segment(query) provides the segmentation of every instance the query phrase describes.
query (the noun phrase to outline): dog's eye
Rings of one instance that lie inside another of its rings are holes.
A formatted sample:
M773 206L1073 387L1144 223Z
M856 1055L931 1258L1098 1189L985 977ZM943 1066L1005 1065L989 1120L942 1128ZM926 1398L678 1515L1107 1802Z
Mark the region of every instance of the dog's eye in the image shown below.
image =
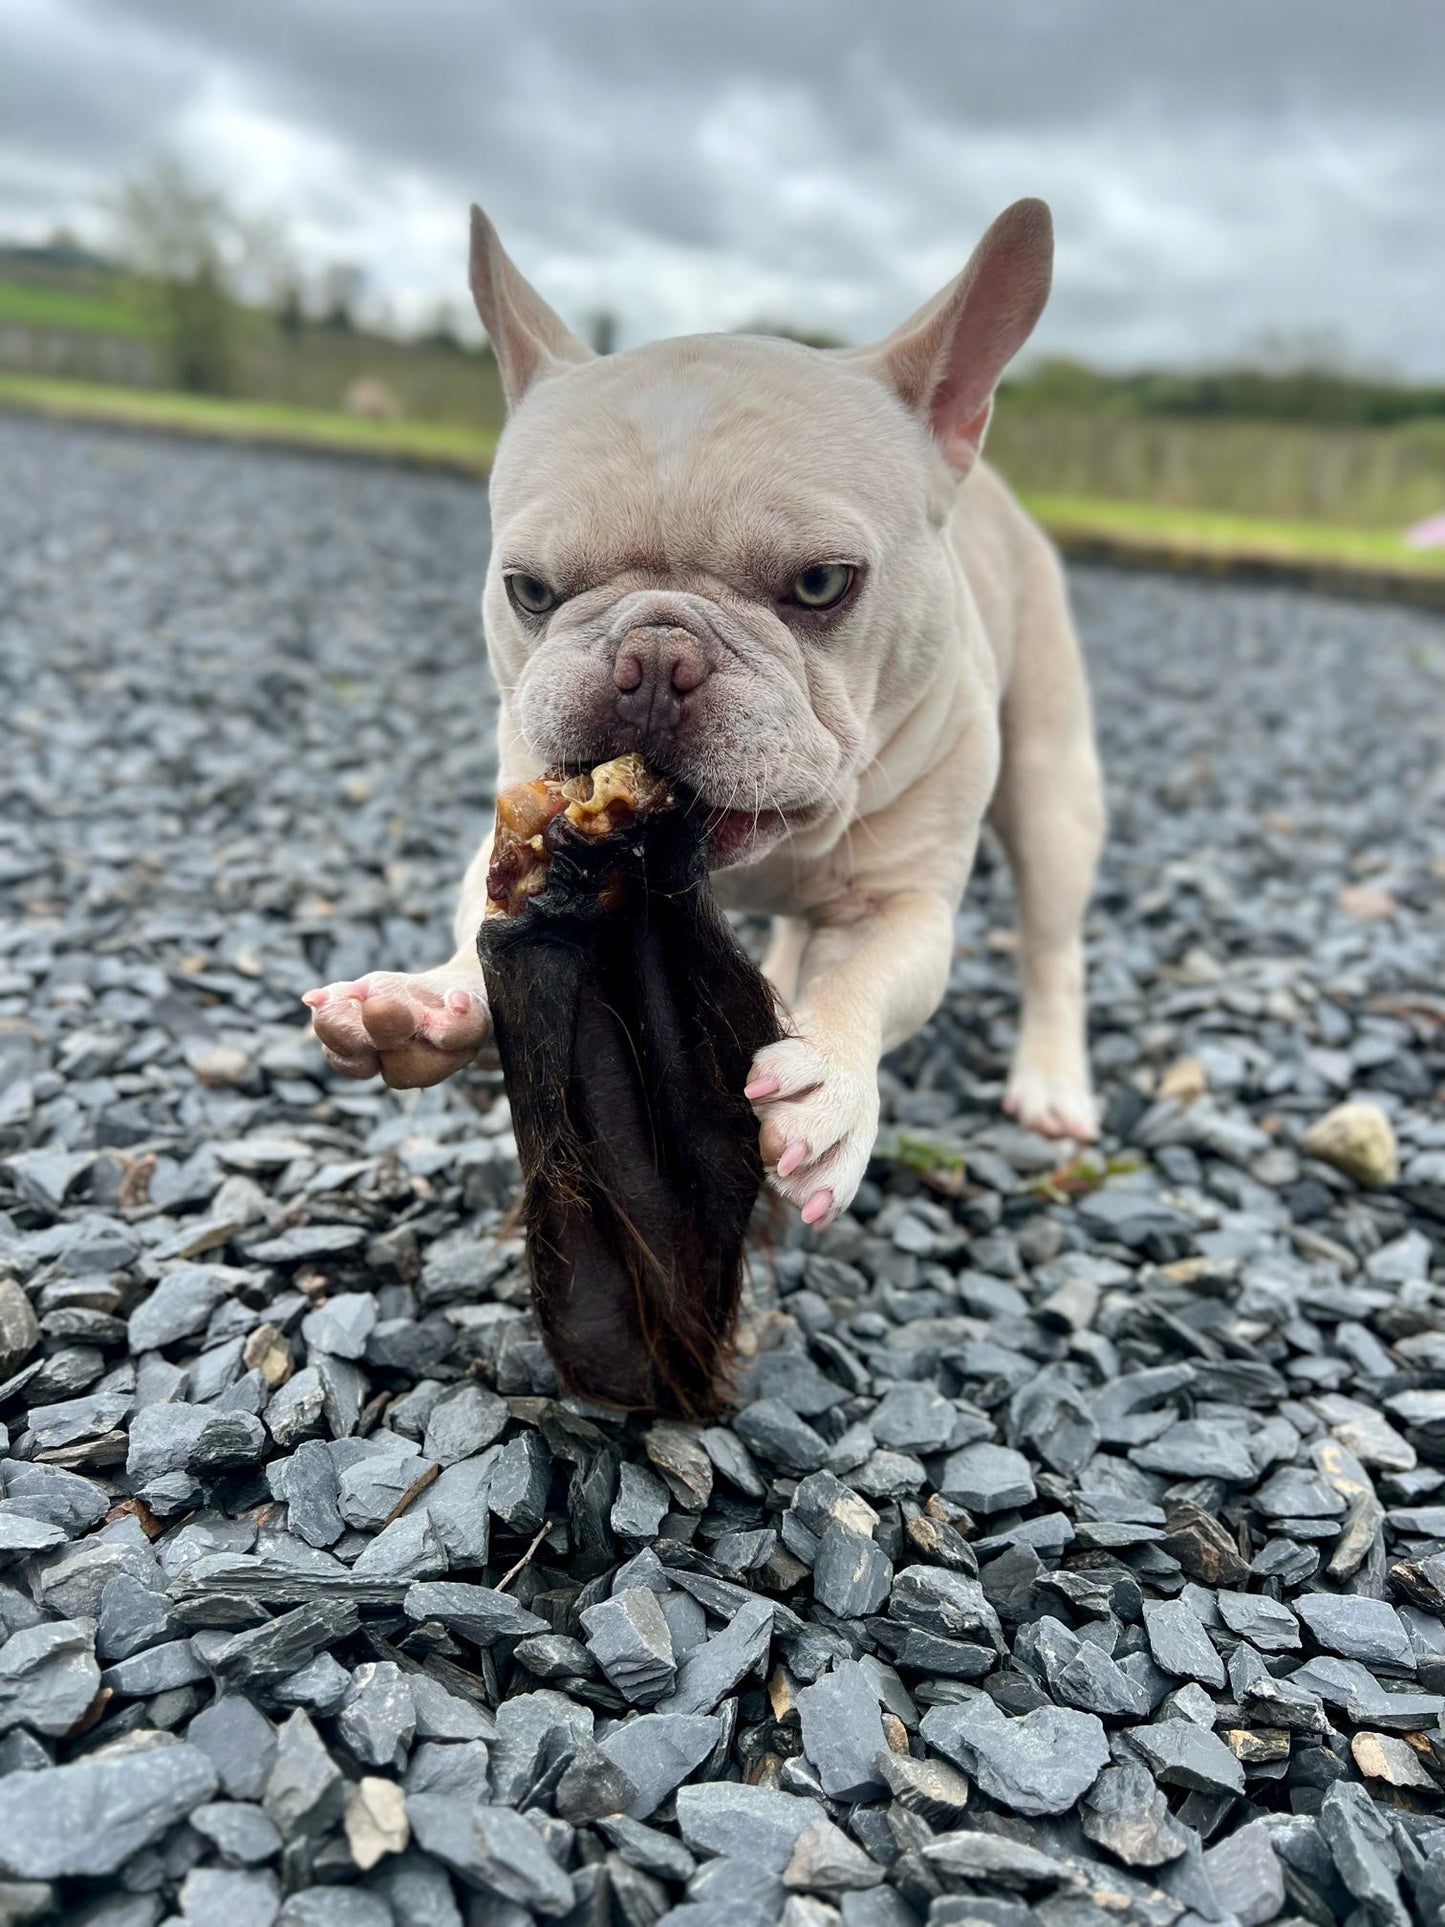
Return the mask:
M558 599L555 591L539 578L524 572L512 572L505 577L505 584L510 600L519 611L531 615L546 614L556 606Z
M792 583L788 599L808 610L825 610L839 603L853 585L855 569L845 563L825 562L812 565L801 572Z

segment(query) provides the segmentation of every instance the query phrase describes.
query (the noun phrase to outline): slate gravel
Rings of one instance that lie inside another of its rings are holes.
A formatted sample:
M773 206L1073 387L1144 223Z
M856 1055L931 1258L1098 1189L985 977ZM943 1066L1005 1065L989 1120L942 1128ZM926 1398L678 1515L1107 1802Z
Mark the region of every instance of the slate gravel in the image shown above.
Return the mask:
M1103 1927L1439 1920L1445 1895L1445 635L1439 618L1279 592L1075 570L1111 789L1113 829L1089 932L1104 1143L1079 1160L1005 1122L996 1108L1015 1017L1008 880L990 847L964 910L947 1005L884 1069L881 1149L852 1213L820 1238L762 1210L732 1420L703 1429L628 1421L560 1398L530 1316L513 1217L518 1171L498 1079L481 1068L434 1092L399 1094L327 1077L297 999L315 981L441 960L458 876L491 810L493 708L477 629L486 497L461 481L0 421L0 514L0 1374L0 1913L44 1923L515 1927L528 1918L675 1927Z

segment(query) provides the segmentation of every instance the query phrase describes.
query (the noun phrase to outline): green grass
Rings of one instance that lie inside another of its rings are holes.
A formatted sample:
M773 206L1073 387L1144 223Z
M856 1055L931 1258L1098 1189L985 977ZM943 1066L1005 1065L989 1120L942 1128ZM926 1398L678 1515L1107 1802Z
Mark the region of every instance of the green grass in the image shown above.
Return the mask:
M0 405L71 419L250 442L368 455L486 476L497 438L493 429L414 420L374 423L339 412L283 404L0 374ZM1183 559L1226 568L1233 562L1259 562L1445 584L1445 551L1413 551L1394 533L1299 520L1277 520L1093 497L1024 491L1024 502L1062 544L1115 546L1122 559Z
M1225 561L1242 558L1288 563L1348 566L1429 576L1445 576L1445 550L1414 551L1395 533L1296 520L1277 520L1098 498L1063 496L1026 491L1021 496L1029 510L1060 540L1097 537Z
M61 288L38 283L0 280L0 321L30 326L145 337L154 331L151 319L137 306L118 295Z
M61 418L260 443L368 454L486 475L497 438L493 432L430 422L361 420L341 412L302 408L283 404L0 374L0 407L15 407Z
M895 1134L883 1134L875 1147L874 1156L882 1160L896 1163L913 1172L930 1188L951 1196L959 1196L966 1181L967 1173L965 1154L958 1146L919 1134L900 1131Z

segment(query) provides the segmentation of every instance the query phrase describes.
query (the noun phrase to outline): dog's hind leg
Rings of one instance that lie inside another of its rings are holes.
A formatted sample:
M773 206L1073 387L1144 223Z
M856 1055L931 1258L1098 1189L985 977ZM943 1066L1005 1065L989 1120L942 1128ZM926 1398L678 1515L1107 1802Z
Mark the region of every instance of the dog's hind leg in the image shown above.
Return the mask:
M1003 762L990 816L1006 849L1017 895L1022 1006L1020 1031L1005 1095L1005 1108L1029 1129L1085 1141L1098 1132L1087 1058L1083 923L1104 830L1105 812L1084 668L1057 559L1040 541L1021 599L1017 652L1002 712Z

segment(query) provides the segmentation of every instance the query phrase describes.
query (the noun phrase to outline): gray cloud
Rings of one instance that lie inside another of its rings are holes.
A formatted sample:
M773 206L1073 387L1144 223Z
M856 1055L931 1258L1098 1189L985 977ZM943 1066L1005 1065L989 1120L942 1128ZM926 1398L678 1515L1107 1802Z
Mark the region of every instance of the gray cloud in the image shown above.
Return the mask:
M464 204L482 198L522 265L573 318L606 304L622 314L626 338L782 316L860 337L883 330L958 268L981 228L1011 197L1040 192L1054 204L1060 242L1057 288L1038 346L1115 363L1224 359L1266 336L1331 335L1357 359L1445 375L1438 291L1445 274L1445 136L1437 95L1445 60L1445 13L1422 0L1217 1L1205 9L1134 0L1038 0L1006 10L957 0L802 0L793 7L743 0L717 12L676 0L599 9L591 0L481 1L286 0L285 6L213 0L20 0L0 26L0 220L38 232L55 218L80 218L93 191L161 143L178 147L249 206L282 215L306 261L364 260L373 290L408 319L461 292Z

